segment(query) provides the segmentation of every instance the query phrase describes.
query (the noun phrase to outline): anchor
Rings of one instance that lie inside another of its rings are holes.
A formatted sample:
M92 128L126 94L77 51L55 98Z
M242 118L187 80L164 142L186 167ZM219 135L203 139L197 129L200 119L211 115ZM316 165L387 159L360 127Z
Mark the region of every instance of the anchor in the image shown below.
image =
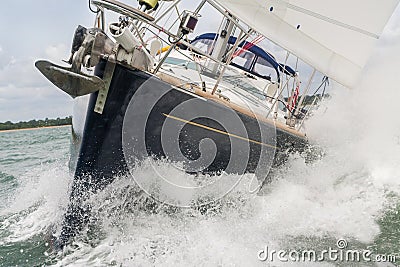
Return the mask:
M60 89L69 95L73 98L93 93L100 90L104 90L107 84L100 78L96 76L86 74L81 71L81 67L84 66L89 68L94 66L98 63L101 56L109 54L114 50L115 43L108 38L103 32L98 29L87 29L79 25L75 33L71 56L69 60L65 62L72 64L70 67L61 66L45 60L40 60L35 62L36 68L51 82Z

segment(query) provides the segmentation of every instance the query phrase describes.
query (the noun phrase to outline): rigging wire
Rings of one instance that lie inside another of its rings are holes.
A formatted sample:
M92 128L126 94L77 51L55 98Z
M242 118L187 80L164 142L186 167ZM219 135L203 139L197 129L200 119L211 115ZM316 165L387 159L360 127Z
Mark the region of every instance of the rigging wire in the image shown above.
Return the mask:
M177 44L183 39L184 35L185 34L181 34L177 40L171 41L171 36L168 36L168 41L172 44Z
M322 98L324 96L327 85L329 85L329 78L326 76L325 75L322 79L321 83L314 93L313 92L312 96L315 96L322 87L323 86L324 86L322 94Z
M312 108L316 102L317 98L318 99L321 101L324 97L326 89L330 82L329 83L329 78L326 76L325 75L322 79L321 83L314 93L313 93L312 97L314 97L312 103L306 111L305 114L308 114L312 109ZM322 88L323 85L323 91L320 99L317 95L318 91Z
M326 77L326 81L325 82L323 91L321 97L323 98L325 95L325 93L327 85L329 85L330 84L329 79L329 78L325 76Z
M100 9L97 7L96 6L97 10L97 11L92 8L91 4L91 0L88 0L88 6L90 11L96 14L99 13Z

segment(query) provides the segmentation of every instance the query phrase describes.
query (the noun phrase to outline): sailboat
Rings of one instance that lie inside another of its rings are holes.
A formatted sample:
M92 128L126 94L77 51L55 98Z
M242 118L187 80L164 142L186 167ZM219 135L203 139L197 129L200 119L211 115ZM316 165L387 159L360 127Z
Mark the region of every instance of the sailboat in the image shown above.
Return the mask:
M205 196L213 191L215 198L222 197L238 182L227 174L240 175L253 172L258 185L262 183L270 168L282 164L288 152L305 150L308 142L303 123L311 112L302 108L304 98L310 89L313 76L317 71L349 88L354 87L375 43L399 1L389 0L384 2L355 0L323 2L315 0L200 0L192 11L181 8L182 0L139 0L136 6L114 0L91 0L90 4L95 14L95 28L79 26L76 30L67 67L44 60L37 61L36 66L48 80L75 99L72 132L70 168L74 176L69 206L58 243L61 248L86 224L90 208L84 205L86 199L108 185L118 176L129 175L144 162L162 160L169 162L184 172L195 175L211 175L219 178L213 184L199 187L176 184L155 171L154 177L133 177L138 185L150 196L169 205L188 206L196 204L193 197ZM206 7L220 13L221 23L218 30L193 36L197 26L208 21L202 21L202 13ZM314 68L310 78L303 88L298 70L287 62L288 55L294 55ZM287 50L286 61L280 62L259 44L264 38ZM106 24L105 17L107 11L119 15L118 21ZM182 202L177 196L191 194Z

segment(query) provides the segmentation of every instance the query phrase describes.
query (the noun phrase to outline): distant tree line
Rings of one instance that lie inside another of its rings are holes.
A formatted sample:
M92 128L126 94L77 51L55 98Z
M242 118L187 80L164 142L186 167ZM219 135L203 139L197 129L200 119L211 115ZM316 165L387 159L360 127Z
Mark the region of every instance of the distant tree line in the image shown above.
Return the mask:
M3 130L22 129L31 128L35 128L53 126L71 125L72 123L72 118L70 115L70 117L51 119L38 120L22 121L14 123L10 121L5 121L7 122L0 123L0 131Z

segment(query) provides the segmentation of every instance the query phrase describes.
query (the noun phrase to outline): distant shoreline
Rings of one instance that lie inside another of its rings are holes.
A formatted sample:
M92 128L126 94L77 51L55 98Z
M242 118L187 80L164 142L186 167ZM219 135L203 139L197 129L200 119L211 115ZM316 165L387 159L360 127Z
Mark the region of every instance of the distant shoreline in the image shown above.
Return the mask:
M70 115L70 117L51 119L47 118L38 120L34 119L27 121L11 122L13 121L0 122L0 131L19 130L19 129L30 130L38 128L50 128L54 126L60 126L71 125L72 123L72 118Z
M0 130L0 133L4 132L8 132L23 131L33 130L37 129L52 128L59 128L71 126L71 124L68 124L64 125L48 126L35 127L25 128L16 129Z

